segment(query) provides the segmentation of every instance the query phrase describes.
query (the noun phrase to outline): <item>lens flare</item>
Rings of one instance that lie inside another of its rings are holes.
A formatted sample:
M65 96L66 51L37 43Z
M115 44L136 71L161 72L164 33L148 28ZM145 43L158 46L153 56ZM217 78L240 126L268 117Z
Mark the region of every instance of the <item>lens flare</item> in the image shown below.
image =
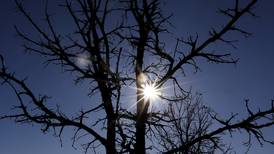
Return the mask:
M153 84L145 84L143 87L142 91L144 96L144 99L147 100L152 101L158 98L160 94L160 89L159 89Z

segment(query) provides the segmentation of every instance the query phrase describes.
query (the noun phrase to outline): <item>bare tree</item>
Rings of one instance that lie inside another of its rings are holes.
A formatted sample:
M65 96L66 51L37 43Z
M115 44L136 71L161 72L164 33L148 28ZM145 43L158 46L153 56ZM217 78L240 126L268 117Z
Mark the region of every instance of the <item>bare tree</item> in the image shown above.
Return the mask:
M26 80L17 78L15 74L9 71L4 63L2 55L0 77L3 84L8 84L13 90L18 98L19 104L10 115L3 115L1 119L12 118L18 123L33 123L41 126L43 132L53 131L60 139L64 128L73 127L75 131L73 135L73 145L84 133L89 135L93 138L87 143L82 144L86 152L91 148L105 147L106 153L145 153L152 148L164 153L213 153L218 149L225 153L231 148L227 145L223 144L221 138L226 133L232 133L236 131L244 131L250 136L247 144L251 142L251 138L255 137L260 143L266 142L274 144L266 139L261 129L267 127L271 127L274 123L274 110L273 103L269 109L256 112L250 111L247 100L246 107L249 115L241 120L236 119L237 113L227 119L223 119L209 108L202 104L200 96L192 94L191 90L183 88L178 77L185 73L185 68L191 66L196 72L200 67L197 63L198 57L217 64L224 63L236 63L237 59L233 58L230 52L218 51L212 51L207 47L214 43L222 42L228 45L234 46L234 41L226 38L226 33L239 33L247 37L251 34L238 27L237 23L240 18L245 15L255 16L252 10L258 0L250 0L241 6L239 0L235 0L234 7L218 10L224 15L230 18L221 29L214 28L209 31L209 37L205 40L200 40L197 35L183 39L177 38L173 40L177 42L173 50L168 50L165 46L165 39L162 34L168 34L172 40L175 36L168 31L171 25L169 21L170 16L165 16L161 8L161 0L78 0L72 1L66 0L62 6L67 12L73 22L74 31L68 34L63 34L57 31L47 8L45 10L46 28L38 24L26 10L20 1L15 1L18 9L29 22L33 29L41 38L37 39L26 34L16 27L17 34L26 42L24 46L26 50L32 53L36 53L45 58L46 64L56 64L60 66L66 71L75 75L75 82L88 81L91 90L87 93L92 97L101 98L100 102L90 101L95 108L87 108L80 111L75 115L65 115L59 107L53 108L47 105L48 95L38 95L27 85ZM126 107L127 99L122 97L127 95L126 90L129 86L136 86L136 113ZM164 107L160 109L153 109L151 101L164 101ZM171 85L172 93L166 94L159 91L166 85ZM99 119L91 119L93 115L99 112L103 118ZM93 129L101 123L103 128L100 132ZM158 98L153 100L148 93L147 97L147 90ZM78 63L84 60L84 65Z

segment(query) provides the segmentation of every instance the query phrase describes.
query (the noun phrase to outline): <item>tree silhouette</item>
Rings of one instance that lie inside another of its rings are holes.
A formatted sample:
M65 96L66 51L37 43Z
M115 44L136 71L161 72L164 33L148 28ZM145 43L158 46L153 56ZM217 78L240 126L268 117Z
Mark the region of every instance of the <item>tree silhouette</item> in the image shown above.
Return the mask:
M17 34L26 42L24 49L32 53L36 53L45 58L47 64L55 64L62 67L66 71L75 75L75 82L88 81L91 90L88 92L91 98L100 98L100 102L92 101L94 108L86 108L80 111L75 115L65 115L59 107L53 108L47 105L48 95L38 95L27 85L26 80L17 78L15 74L9 71L4 63L4 59L1 55L1 67L0 76L2 83L10 86L17 96L19 104L10 115L3 115L1 119L12 118L18 123L33 123L41 126L43 132L53 131L60 139L65 127L74 127L73 144L81 138L83 132L91 136L92 140L82 145L86 152L92 148L104 147L107 153L134 153L138 154L145 153L152 149L164 153L212 153L219 150L226 154L231 148L221 141L225 133L232 133L236 131L243 131L250 135L246 145L250 145L252 137L256 139L262 144L266 142L273 144L273 142L266 139L261 129L273 126L274 122L274 110L273 103L268 110L251 111L246 100L247 117L241 120L237 120L237 114L233 114L228 119L224 119L201 102L201 95L192 93L189 89L184 88L178 78L183 75L187 75L185 71L187 67L197 71L200 66L196 63L200 58L217 64L224 63L236 63L237 59L233 58L230 52L218 51L213 51L209 46L214 43L222 42L229 45L234 46L234 41L226 38L226 33L239 33L247 37L251 34L240 28L237 23L240 18L245 15L255 16L252 9L258 0L251 0L243 4L236 0L233 8L222 9L218 11L229 18L226 24L220 29L212 28L207 39L202 40L197 36L190 36L186 39L176 38L168 30L173 25L169 22L170 16L163 15L161 0L78 0L72 1L66 0L62 6L66 11L73 22L71 26L75 30L68 34L63 34L57 31L52 22L52 18L46 6L45 13L45 26L40 26L25 9L21 1L15 1L18 9L25 17L32 27L34 33L39 34L39 39L29 36L16 27ZM136 111L129 109L127 104L128 100L124 97L129 87L136 87L136 103L133 107ZM172 51L165 46L166 34L177 43ZM163 108L154 109L152 102L163 101ZM154 92L155 100L146 95L145 87L150 86L149 92ZM169 93L165 94L161 89L166 86L172 87ZM103 118L97 119L91 118L99 112ZM94 129L101 124L101 130Z

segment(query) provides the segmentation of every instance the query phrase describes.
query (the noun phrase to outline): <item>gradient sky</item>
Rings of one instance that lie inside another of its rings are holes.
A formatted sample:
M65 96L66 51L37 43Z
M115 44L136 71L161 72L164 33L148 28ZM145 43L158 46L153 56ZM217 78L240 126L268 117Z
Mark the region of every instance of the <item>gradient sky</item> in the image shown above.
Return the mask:
M240 59L237 65L220 65L200 63L203 70L193 75L191 74L182 80L188 85L192 85L193 89L203 93L203 99L205 103L211 107L217 112L224 116L228 115L232 112L239 112L242 116L247 115L244 106L244 99L249 98L253 109L269 107L272 99L274 99L274 50L274 1L268 0L260 0L254 11L259 16L256 18L251 18L246 15L240 23L241 27L253 33L252 37L246 39L243 37L235 36L241 41L237 43L237 49L230 48L233 54ZM76 87L72 86L73 82L69 73L63 73L60 68L51 65L45 68L40 57L36 55L25 54L21 46L23 42L16 36L13 26L17 25L23 29L27 33L32 34L31 29L26 23L25 19L18 13L12 0L0 0L0 53L5 57L7 66L19 76L22 77L28 76L28 83L34 91L43 94L47 94L53 96L53 100L59 104L69 113L79 109L79 104L90 101L86 96L86 87L81 85ZM28 125L18 125L9 120L4 120L0 122L0 154L7 154L78 154L82 153L80 149L75 150L71 147L70 134L68 129L64 134L63 146L61 149L59 139L53 137L51 133L44 135L36 125L32 126ZM206 37L211 27L225 23L227 18L216 13L217 8L230 5L229 0L168 0L164 7L166 11L173 12L174 16L171 20L175 27L172 31L178 36L185 36L199 32L201 40ZM0 86L0 114L8 113L9 109L17 102L12 91L5 86ZM41 19L42 8L44 0L25 0L28 10L33 14L36 19ZM67 27L67 20L66 16L62 16L63 11L53 5L56 1L59 5L61 0L54 1L50 1L53 13L59 14L58 27L65 31ZM274 146L265 145L264 147L260 147L257 142L253 142L254 146L249 151L250 154L258 154L256 153L269 154L274 153ZM243 152L246 148L238 145L243 141L242 135L237 134L227 141L233 141L234 149L239 153ZM267 137L274 139L274 128L265 130ZM215 48L223 48L222 43Z

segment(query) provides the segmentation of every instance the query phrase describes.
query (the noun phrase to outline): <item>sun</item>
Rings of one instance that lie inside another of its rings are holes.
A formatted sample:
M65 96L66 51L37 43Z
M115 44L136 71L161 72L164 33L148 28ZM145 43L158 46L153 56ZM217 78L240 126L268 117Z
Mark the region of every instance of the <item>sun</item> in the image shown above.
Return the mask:
M145 84L142 90L144 97L145 100L150 100L148 101L154 100L158 98L160 94L160 89L159 89L153 84Z

